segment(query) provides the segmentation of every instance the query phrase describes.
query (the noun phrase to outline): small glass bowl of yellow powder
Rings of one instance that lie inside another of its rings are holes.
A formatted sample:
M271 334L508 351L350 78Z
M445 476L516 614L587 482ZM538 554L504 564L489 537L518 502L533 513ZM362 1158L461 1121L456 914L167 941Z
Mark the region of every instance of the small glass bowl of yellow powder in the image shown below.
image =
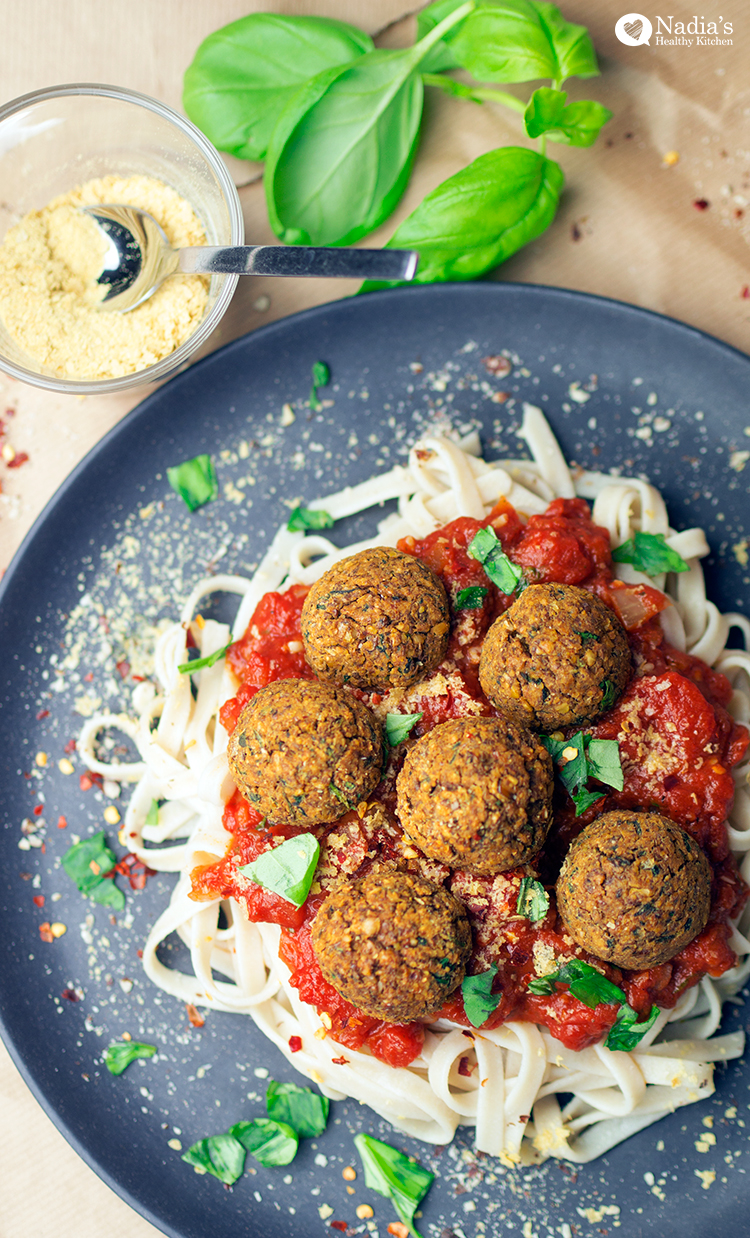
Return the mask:
M125 313L99 308L102 290L96 281L103 265L105 242L95 224L79 208L99 204L127 204L153 214L173 246L243 244L243 221L237 191L217 151L191 123L155 100L111 86L62 86L25 96L0 109L0 367L15 377L49 389L80 394L115 392L163 378L178 369L212 334L232 297L237 276L172 276L147 301Z

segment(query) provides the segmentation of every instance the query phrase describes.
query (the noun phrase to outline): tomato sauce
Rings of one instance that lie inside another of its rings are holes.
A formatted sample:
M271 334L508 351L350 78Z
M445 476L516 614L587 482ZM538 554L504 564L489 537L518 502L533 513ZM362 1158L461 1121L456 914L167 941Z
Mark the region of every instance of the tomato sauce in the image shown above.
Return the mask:
M574 956L593 963L625 991L633 1008L645 1016L654 1002L667 1008L705 975L719 976L737 963L729 944L729 920L740 912L748 893L728 848L726 821L734 797L731 770L748 748L749 734L726 711L732 689L725 677L698 659L666 645L656 616L668 604L659 589L614 580L608 532L592 523L587 503L579 499L555 499L544 513L523 520L503 498L484 522L462 517L422 539L404 538L398 548L423 560L442 578L454 610L447 658L421 690L419 684L409 695L409 712L423 711L413 737L454 716L496 713L481 691L477 674L482 641L490 625L513 601L493 584L467 550L479 527L493 527L506 553L523 568L527 581L573 584L592 590L617 612L629 635L635 673L619 701L590 731L595 737L618 740L625 783L622 792L602 786L602 798L578 818L568 794L557 784L553 827L536 867L484 878L445 869L438 876L468 907L474 938L471 973L497 967L492 990L501 1000L485 1026L491 1029L512 1018L542 1023L566 1046L579 1050L605 1037L618 1008L604 1003L592 1010L562 988L549 996L534 996L527 987L539 964ZM703 845L713 868L711 916L705 929L673 959L655 968L631 973L603 963L571 943L557 912L552 887L569 843L591 819L615 807L656 810L679 823ZM236 897L245 903L250 919L281 925L280 955L302 1000L314 1006L337 1043L354 1050L366 1045L375 1056L395 1067L406 1065L419 1054L425 1034L421 1022L398 1026L369 1017L344 1000L322 976L311 943L310 926L326 893L318 881L302 909L246 881L236 870L275 844L302 831L283 825L264 828L260 817L236 791L225 808L224 825L232 839L223 860L194 870L191 898ZM315 678L304 658L300 626L306 588L297 586L263 596L243 637L231 647L227 659L239 682L237 696L221 707L221 723L231 732L245 703L265 684L283 678ZM332 830L348 833L342 854L332 857L346 876L363 876L374 860L399 854L400 827L395 814L395 780L404 755L403 746L392 754L383 779L372 798L382 809L383 828L366 838L354 812L318 832L322 846ZM516 913L520 879L537 874L547 885L551 908L536 925ZM460 989L447 1002L438 1014L468 1026ZM474 610L455 608L459 593L470 586L487 590ZM378 694L357 693L372 707L381 703Z

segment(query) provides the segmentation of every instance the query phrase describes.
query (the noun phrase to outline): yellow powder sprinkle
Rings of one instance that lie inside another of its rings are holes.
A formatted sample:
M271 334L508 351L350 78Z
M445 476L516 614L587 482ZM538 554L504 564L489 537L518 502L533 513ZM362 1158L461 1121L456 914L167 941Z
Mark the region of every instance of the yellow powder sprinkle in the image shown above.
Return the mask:
M47 766L48 757L46 753L42 751L38 751L35 757L35 762L37 766L42 767Z
M169 355L193 333L205 313L209 282L202 276L180 276L168 279L146 302L125 314L96 308L103 289L96 282L105 250L96 224L76 209L80 206L113 203L131 205L149 212L159 222L173 247L206 244L205 232L190 203L174 190L151 176L109 176L86 182L25 217L8 232L0 246L0 315L10 335L32 360L33 366L61 378L93 380L111 378L142 370Z
M67 931L67 926L61 922L55 922L50 925L50 930L54 938L61 938Z
M663 157L663 164L669 167L674 166L680 161L680 154L675 150L670 150L665 153Z
M106 822L112 825L119 823L120 819L120 815L118 809L113 805L109 805L104 811L103 815Z

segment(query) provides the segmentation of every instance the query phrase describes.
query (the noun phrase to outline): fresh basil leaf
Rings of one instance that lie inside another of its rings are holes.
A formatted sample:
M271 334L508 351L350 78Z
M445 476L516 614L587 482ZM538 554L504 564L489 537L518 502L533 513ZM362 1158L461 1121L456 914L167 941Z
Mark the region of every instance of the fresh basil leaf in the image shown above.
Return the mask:
M388 744L391 748L395 747L407 737L413 728L423 718L423 711L412 714L405 714L395 713L387 714L384 733Z
M305 902L313 880L320 850L318 840L311 834L305 833L284 841L278 846L262 854L254 861L238 869L241 874L299 907Z
M71 846L62 858L62 864L65 871L82 893L89 894L104 881L104 874L112 871L117 859L107 844L104 831Z
M274 128L282 111L307 80L328 69L345 64L374 49L371 38L361 30L342 22L318 17L289 16L271 13L253 13L219 29L201 43L184 77L183 106L188 116L218 148L243 159L263 160Z
M373 230L389 216L405 189L416 148L423 104L423 85L417 68L431 46L470 8L468 4L453 13L410 49L372 51L348 65L319 73L300 90L281 115L270 142L264 179L270 224L284 242L323 245L351 243Z
M526 130L530 137L537 138L546 133L551 140L581 147L588 147L593 145L603 125L612 118L613 113L596 101L578 101L566 106L566 92L541 87L533 93L525 111L524 117Z
M625 993L605 977L594 967L579 959L572 959L558 970L557 981L568 984L571 994L590 1008L595 1008L599 1003L612 1004L619 1004L628 1002Z
M667 545L664 534L653 534L636 531L633 538L628 540L612 551L612 561L631 564L638 570L650 576L655 576L664 572L680 573L689 570L689 564L675 551Z
M420 10L417 15L417 38L422 39L437 25L458 7L464 0L435 0L437 1ZM421 68L424 73L439 74L445 71L461 67L447 43L441 38L429 51L422 61Z
M610 709L614 704L617 698L617 694L615 686L608 678L600 683L603 693L600 707L600 711L604 712Z
M614 1051L618 1050L628 1052L636 1048L645 1034L653 1026L660 1013L658 1006L653 1005L646 1020L639 1023L637 1013L628 1005L623 1005L618 1010L616 1020L609 1033L605 1042L605 1047Z
M544 231L555 216L564 179L560 166L533 150L510 146L487 152L437 186L399 227L387 244L387 248L410 248L419 251L419 264L413 283L423 283L475 279L497 266ZM360 290L364 292L395 285L382 281L365 281Z
M588 744L586 755L589 776L617 789L622 791L624 784L624 778L622 768L618 741L591 738Z
M570 742L564 739L557 740L550 736L540 734L539 738L550 754L555 763L559 762L563 752Z
M311 1089L294 1084L271 1081L266 1092L266 1104L269 1117L276 1122L285 1123L301 1137L314 1138L321 1135L326 1129L330 1104L328 1098Z
M538 0L481 0L464 21L443 36L448 52L479 81L522 82L548 77L559 83L568 76L590 77L598 74L595 52L586 28L566 21L555 5ZM444 2L438 5L429 5L422 15L422 27L426 28L434 9L445 15L449 6Z
M589 791L586 789L581 789L571 795L576 810L575 814L576 818L580 817L588 808L603 798L604 792L600 790L598 791Z
M167 468L167 474L169 485L184 501L191 512L217 497L218 485L214 465L210 455L202 454L177 466Z
M553 995L556 991L556 980L559 973L555 972L548 975L540 977L534 977L528 981L528 989L532 994L540 996L548 996Z
M468 547L469 555L481 563L489 579L504 593L511 594L518 589L523 580L523 570L512 562L504 552L497 536L492 528L487 527L479 530L474 537Z
M455 604L456 609L474 610L481 607L488 593L488 589L483 587L467 587L459 591L456 597Z
M311 509L298 506L291 512L287 526L288 531L304 531L312 529L320 529L332 527L335 519L327 512L319 509Z
M498 971L497 967L493 964L485 971L476 975L466 976L463 981L461 987L465 1013L473 1027L479 1027L484 1024L500 1003L501 995L492 995L492 983Z
M557 771L563 785L571 796L580 788L585 786L588 776L588 769L585 738L580 730L568 740L558 745L559 749L558 762L562 759L562 764L558 764Z
M156 799L152 799L145 821L145 824L151 826L158 826L159 822L159 801Z
M385 1143L365 1134L355 1136L354 1141L364 1166L366 1186L390 1199L399 1217L416 1238L421 1238L414 1225L415 1212L432 1184L435 1176L402 1153Z
M521 881L518 893L516 909L517 914L529 919L532 923L536 923L544 919L549 909L549 897L542 883L530 877L524 877Z
M211 1174L227 1185L232 1185L242 1176L246 1157L246 1149L232 1134L222 1134L202 1139L192 1146L183 1154L181 1159L199 1169Z
M192 673L204 669L208 669L214 665L225 656L231 646L232 642L230 642L223 647L204 657L181 664L177 668L179 673Z
M251 1121L244 1121L231 1126L229 1134L264 1167L275 1167L289 1164L295 1157L298 1147L298 1134L289 1124L267 1118L258 1118Z
M126 904L125 894L115 883L113 879L107 878L100 881L90 892L90 897L96 904L109 907L117 911L122 911Z
M116 1041L109 1045L103 1055L105 1064L110 1073L116 1076L121 1075L131 1063L138 1059L150 1059L156 1054L157 1050L156 1046L150 1044L132 1041Z
M323 407L318 396L318 388L327 386L330 380L330 371L328 366L324 362L318 361L312 365L312 385L309 400L310 407L315 411L319 411Z

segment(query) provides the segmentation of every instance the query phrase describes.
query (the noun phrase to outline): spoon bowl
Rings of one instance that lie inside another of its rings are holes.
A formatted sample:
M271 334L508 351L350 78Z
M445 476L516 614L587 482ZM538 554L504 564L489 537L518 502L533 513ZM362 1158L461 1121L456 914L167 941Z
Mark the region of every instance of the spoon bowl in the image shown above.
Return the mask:
M221 274L368 279L387 281L410 281L416 275L418 252L409 250L294 246L199 246L174 249L154 217L145 211L120 203L79 208L94 220L106 242L104 265L97 282L107 289L97 308L102 310L125 312L141 304L151 296L165 279L178 274Z

